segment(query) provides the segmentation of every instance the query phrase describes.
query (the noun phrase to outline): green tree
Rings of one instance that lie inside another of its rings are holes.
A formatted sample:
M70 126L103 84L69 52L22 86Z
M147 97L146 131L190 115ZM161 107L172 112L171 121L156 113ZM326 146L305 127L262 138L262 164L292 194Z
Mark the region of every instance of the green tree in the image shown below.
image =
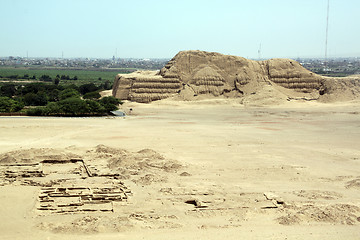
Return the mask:
M40 91L44 91L45 89L45 84L43 83L32 83L28 84L24 85L25 86L17 89L19 90L15 93L18 95L24 95L28 93L35 93L35 94L39 92Z
M48 99L49 99L46 93L41 91L42 92L34 93L30 92L30 93L25 94L23 100L24 98L24 101L25 105L30 106L44 106L48 103Z
M55 102L50 102L45 106L47 107L43 110L43 114L47 115L51 114L55 114L64 113L61 108L59 104Z
M13 84L7 84L0 87L0 95L10 97L14 96L16 92L16 86Z
M78 91L74 89L70 88L64 90L59 93L59 99L62 100L69 98L80 98L80 95Z
M112 96L108 96L103 98L100 100L100 102L105 104L108 103L116 105L121 104L123 104L122 101Z
M86 100L86 104L88 105L89 109L90 112L93 113L97 113L102 114L107 112L106 108L99 103L99 102L91 100Z
M51 83L52 79L49 75L42 75L39 80L42 81L50 81Z
M11 112L12 107L13 103L13 100L11 98L7 97L0 97L0 112Z
M67 98L67 99L57 102L61 112L62 112L73 115L79 115L87 113L90 113L90 108L85 101L80 99L81 98Z
M46 93L48 94L49 102L55 102L60 100L59 98L60 90L58 89L52 89L54 90L50 90Z
M16 101L8 97L0 97L0 112L16 112L21 110L24 106L25 105L21 102Z
M23 109L25 105L24 104L22 101L18 101L14 100L15 102L12 109L11 110L15 112L17 112Z
M95 84L91 83L87 83L89 84L84 84L80 86L79 87L79 92L83 95L89 92L93 92L99 90L100 90L99 87L98 88Z
M109 97L105 97L99 100L99 103L103 106L104 106L107 112L113 111L118 109L118 105L123 103L120 100L111 96L107 96Z
M70 85L66 85L65 89L74 89L79 92L79 87L77 85L73 84L68 84Z
M106 80L103 86L104 90L110 90L112 87L111 83L108 79L107 82Z
M56 85L59 85L60 81L60 78L57 76L54 81L55 86Z
M83 98L86 99L93 99L91 100L99 99L101 96L99 92L97 91L93 92L89 92L83 95Z
M8 78L13 79L18 79L19 77L19 75L11 75L9 76L8 77Z

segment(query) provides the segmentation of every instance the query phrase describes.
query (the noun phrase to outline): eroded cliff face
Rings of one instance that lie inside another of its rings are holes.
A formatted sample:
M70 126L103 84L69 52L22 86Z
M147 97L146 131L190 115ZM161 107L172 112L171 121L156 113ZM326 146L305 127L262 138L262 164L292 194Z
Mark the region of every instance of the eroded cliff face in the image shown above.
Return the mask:
M323 88L330 80L311 72L304 68L296 61L289 59L273 59L262 61L255 61L236 56L225 55L213 52L195 51L181 51L173 58L159 71L151 71L137 72L130 74L120 74L116 76L113 89L113 96L124 100L128 100L145 103L170 97L180 95L185 92L191 96L207 95L231 97L244 97L248 96L271 86L275 88L284 95L298 96L300 95L306 97L308 94L312 98L319 98L320 94L326 94Z

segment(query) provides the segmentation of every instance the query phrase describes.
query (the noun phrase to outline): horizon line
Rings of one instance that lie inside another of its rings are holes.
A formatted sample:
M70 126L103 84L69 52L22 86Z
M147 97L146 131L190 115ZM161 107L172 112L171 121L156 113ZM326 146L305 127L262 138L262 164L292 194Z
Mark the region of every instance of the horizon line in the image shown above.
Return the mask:
M7 56L0 56L0 59L13 57L11 58L32 59L52 59L56 60L83 59L94 59L109 60L113 60L113 57L60 57L53 57L49 56L43 57L36 56L32 57L28 56L21 56L9 55ZM259 58L253 57L243 57L245 58L253 60L263 60L276 58L293 59L322 59L326 60L325 56L310 56L304 57L298 56L296 56L291 57L263 57ZM118 57L114 59L127 59L146 60L169 60L173 58L174 57ZM340 56L327 56L327 60L328 59L349 58L360 58L360 55L356 56L342 55L338 55ZM226 54L222 54L225 55L237 56L239 55ZM244 56L240 56L238 57L242 57Z

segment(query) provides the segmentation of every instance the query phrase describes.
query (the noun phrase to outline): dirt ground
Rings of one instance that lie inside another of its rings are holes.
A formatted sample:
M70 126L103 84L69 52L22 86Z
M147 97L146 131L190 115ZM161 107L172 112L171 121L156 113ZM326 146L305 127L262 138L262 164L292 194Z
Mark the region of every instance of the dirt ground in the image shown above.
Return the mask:
M126 103L122 109L129 114L124 118L111 117L95 118L18 117L0 117L0 239L238 239L242 237L246 239L360 239L360 103L356 102L326 104L294 101L279 106L259 107L245 107L234 100L219 99L193 102L178 102L166 100L149 104Z

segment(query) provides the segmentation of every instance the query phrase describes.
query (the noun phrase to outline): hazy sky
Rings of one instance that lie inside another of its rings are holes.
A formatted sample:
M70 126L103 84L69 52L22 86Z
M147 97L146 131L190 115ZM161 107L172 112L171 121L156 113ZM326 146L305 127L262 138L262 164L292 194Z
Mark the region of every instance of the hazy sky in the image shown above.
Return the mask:
M211 51L252 58L258 58L258 50L261 43L261 54L262 58L283 57L323 57L325 52L326 12L327 0L168 0L4 0L0 0L0 56L19 56L26 57L27 52L30 57L61 57L63 51L65 57L92 57L111 58L117 52L117 57L152 58L171 58L179 51L188 49ZM328 51L329 57L350 56L360 56L360 0L330 0L330 13Z

